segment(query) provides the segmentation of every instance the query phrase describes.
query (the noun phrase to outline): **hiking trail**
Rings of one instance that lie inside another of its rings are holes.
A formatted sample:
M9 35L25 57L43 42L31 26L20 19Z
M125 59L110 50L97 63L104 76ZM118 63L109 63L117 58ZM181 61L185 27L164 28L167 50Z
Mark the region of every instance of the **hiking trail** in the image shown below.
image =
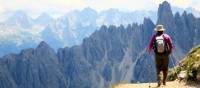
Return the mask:
M162 85L159 87L157 87L157 83L151 83L150 85L151 87L150 88L200 88L200 84L191 83L187 84L185 82L173 81L169 81L171 82L167 82L166 85L167 86ZM113 85L109 88L149 88L149 84L150 83L141 83L137 84L123 83L118 83L120 84Z

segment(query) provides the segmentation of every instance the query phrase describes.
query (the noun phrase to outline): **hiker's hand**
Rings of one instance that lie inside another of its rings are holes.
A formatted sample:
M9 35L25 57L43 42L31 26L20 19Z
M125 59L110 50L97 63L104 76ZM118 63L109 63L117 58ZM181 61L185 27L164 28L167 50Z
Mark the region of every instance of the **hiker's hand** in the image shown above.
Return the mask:
M149 49L147 49L148 54L152 53L151 52L151 50Z
M148 55L149 54L152 52L148 51Z
M170 50L169 49L168 54L171 54L172 52L172 50Z

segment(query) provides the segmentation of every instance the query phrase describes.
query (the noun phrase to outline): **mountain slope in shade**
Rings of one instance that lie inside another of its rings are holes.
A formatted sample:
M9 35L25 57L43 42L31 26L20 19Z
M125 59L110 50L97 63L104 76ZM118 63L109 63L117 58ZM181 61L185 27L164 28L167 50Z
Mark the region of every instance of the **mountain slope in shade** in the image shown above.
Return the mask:
M145 25L137 26L137 24L129 25L126 29L122 26L119 27L111 26L107 28L106 26L102 26L100 30L91 35L91 37L84 39L83 44L79 46L75 46L68 48L59 49L57 55L45 42L41 42L36 49L27 49L18 54L11 54L3 57L0 61L5 64L1 65L7 69L8 69L7 73L10 73L9 79L14 81L13 85L16 85L17 88L24 88L28 85L36 86L40 88L48 87L46 80L54 80L51 88L56 88L57 86L61 86L61 88L65 88L67 85L70 88L75 88L79 87L88 88L104 88L108 86L112 80L114 82L125 79L121 76L123 78L118 78L122 72L125 75L124 71L133 71L131 68L135 67L131 64L135 57L131 55L133 51L136 47L133 47L131 43L136 42L137 39L127 42L131 37L134 37L131 33L140 34L144 30L148 31L145 28L146 24L153 29L154 25L150 19L145 19ZM131 61L131 63L127 65L131 67L124 70L121 68L125 68L127 61ZM117 68L120 63L121 70ZM126 80L130 80L128 75ZM142 30L138 30L138 28L142 28ZM133 54L137 55L137 51ZM5 85L7 88L8 86L6 83ZM113 36L109 35L113 33ZM150 34L148 36L145 37L150 37ZM123 60L123 63L120 62ZM144 33L148 33L150 32L146 32ZM119 72L121 73L114 73ZM59 82L60 84L56 83ZM120 36L117 35L120 34ZM130 48L125 47L131 47ZM151 31L153 30L148 30ZM141 43L142 45L142 40Z
M62 69L64 69L59 65L57 57L53 49L50 48L46 43L42 42L41 42L36 49L27 49L20 52L22 53L18 54L15 54L4 56L2 60L1 58L1 63L5 63L0 66L1 67L7 68L2 72L8 73L0 76L6 77L8 77L4 79L0 79L3 81L0 81L2 85L1 84L2 87L0 88L9 88L7 87L16 88L63 88L63 86L67 87L68 83L68 79L64 76ZM4 75L8 75L9 76L4 76Z

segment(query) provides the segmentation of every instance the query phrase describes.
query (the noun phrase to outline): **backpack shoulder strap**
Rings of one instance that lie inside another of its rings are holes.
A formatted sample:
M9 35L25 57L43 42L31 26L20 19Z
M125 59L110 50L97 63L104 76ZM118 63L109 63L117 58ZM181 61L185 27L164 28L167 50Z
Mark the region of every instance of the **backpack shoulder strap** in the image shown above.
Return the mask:
M152 37L154 43L156 40L156 35L153 35L153 39Z
M164 42L165 42L167 51L169 50L169 46L167 45L169 45L167 37L169 35L166 34L161 35L163 36Z
M167 39L165 35L167 34L162 34L164 40L166 43Z

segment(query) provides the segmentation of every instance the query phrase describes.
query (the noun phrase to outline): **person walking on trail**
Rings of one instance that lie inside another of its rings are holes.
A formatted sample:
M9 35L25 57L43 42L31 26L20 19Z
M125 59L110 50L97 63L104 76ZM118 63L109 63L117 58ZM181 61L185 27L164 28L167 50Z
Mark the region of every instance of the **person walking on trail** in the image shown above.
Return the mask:
M166 86L166 80L168 71L169 55L171 54L172 50L172 41L170 37L170 36L163 32L166 30L164 29L163 25L157 25L155 29L154 29L157 33L152 37L150 42L148 46L148 51L149 55L152 49L153 49L155 54L155 58L156 68L157 74L158 88L161 84L162 82L164 86L165 84ZM163 77L162 75L163 79L162 77L163 80L161 81L160 73L162 71L163 73Z

